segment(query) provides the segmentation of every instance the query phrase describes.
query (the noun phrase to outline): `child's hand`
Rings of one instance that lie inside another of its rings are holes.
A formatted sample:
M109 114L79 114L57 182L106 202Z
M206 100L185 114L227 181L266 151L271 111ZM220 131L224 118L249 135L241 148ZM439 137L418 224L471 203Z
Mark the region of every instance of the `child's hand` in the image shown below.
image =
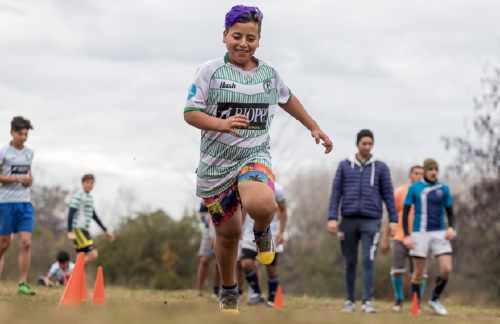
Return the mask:
M105 232L106 236L108 236L110 242L113 242L115 240L115 236L111 231L107 231Z
M239 137L243 136L235 130L238 128L244 128L249 125L249 120L246 116L242 115L236 115L222 120L222 123L220 131L224 133L231 133Z
M319 129L311 131L311 134L314 138L316 142L316 144L320 144L320 140L323 140L324 143L321 144L326 148L325 153L326 154L330 153L332 151L333 145L333 144L329 138L322 130L318 128Z
M69 232L68 231L67 236L69 240L74 240L72 241L76 240L76 236L75 235L73 232Z

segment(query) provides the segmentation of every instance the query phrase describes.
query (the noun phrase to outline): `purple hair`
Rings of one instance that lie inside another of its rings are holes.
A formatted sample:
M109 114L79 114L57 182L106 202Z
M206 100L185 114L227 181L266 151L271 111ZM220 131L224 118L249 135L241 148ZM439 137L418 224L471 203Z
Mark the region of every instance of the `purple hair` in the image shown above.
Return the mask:
M263 13L259 9L258 7L249 7L242 5L239 5L232 7L230 11L226 14L225 21L225 26L226 32L229 31L230 27L234 25L234 24L238 22L245 23L250 22L254 22L258 24L259 34L260 34L263 17Z

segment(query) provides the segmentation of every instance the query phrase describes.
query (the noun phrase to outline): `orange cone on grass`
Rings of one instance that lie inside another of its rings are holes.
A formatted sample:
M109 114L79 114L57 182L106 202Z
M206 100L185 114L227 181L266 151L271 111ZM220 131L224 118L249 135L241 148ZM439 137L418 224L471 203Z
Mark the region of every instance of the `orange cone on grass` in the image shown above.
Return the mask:
M96 306L106 306L106 300L105 296L104 285L102 267L100 267L99 266L97 275L91 303L91 305Z
M282 289L281 286L278 286L275 298L275 308L278 309L282 309L283 307L282 293Z
M79 253L76 263L71 276L62 296L59 306L81 306L82 298L82 282L84 275L84 253Z
M88 301L88 296L86 284L86 278L85 271L83 272L82 283L82 293L81 300L84 301Z
M417 292L414 292L412 301L412 305L410 314L413 315L419 316L420 315L419 300L417 294Z

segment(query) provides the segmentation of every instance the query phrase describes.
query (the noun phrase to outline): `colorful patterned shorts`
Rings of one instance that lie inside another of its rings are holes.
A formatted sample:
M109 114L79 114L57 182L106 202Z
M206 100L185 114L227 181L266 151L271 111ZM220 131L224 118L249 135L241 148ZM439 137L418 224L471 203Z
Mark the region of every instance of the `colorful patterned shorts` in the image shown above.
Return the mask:
M228 189L222 193L213 197L203 199L212 217L212 222L214 226L219 224L227 220L236 212L241 201L239 195L238 186L242 183L249 181L259 181L265 183L274 191L275 176L269 168L263 164L259 163L248 163L240 172L237 181Z

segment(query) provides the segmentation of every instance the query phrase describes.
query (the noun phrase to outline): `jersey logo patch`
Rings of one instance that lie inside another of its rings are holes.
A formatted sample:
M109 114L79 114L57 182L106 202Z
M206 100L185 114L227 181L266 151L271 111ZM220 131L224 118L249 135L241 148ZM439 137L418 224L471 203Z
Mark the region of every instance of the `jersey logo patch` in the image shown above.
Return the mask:
M195 84L193 84L189 87L187 100L189 100L195 96L197 91L197 88Z
M11 166L11 173L14 174L28 174L29 170L30 170L30 166Z
M219 103L217 109L217 113L216 117L223 119L226 119L232 116L239 115L245 115L250 121L250 122L246 129L253 130L265 130L267 122L269 108L269 104L265 103Z
M271 91L272 85L272 81L270 79L266 79L263 83L263 87L267 94L268 92L268 95Z
M442 197L444 194L443 190L439 189L437 191L436 189L436 194L438 197Z

